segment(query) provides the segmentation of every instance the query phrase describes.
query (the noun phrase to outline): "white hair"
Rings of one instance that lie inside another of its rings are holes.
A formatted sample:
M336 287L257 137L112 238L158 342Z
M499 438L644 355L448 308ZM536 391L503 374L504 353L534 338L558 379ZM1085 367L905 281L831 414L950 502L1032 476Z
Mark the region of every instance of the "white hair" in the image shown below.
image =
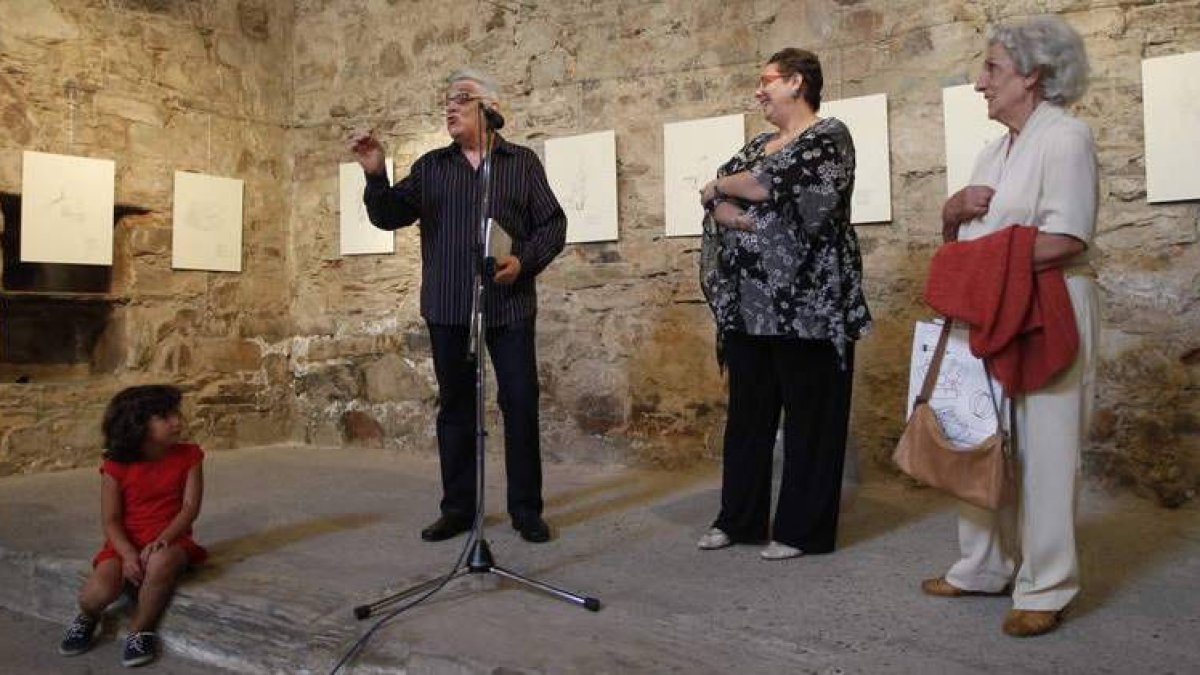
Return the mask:
M497 103L499 100L499 89L495 80L485 73L479 70L467 67L456 70L447 78L447 86L463 81L470 81L475 83L480 87L481 91L482 97L492 103Z
M1049 102L1060 105L1067 105L1079 100L1087 89L1089 69L1088 59L1082 38L1067 22L1057 16L1047 15L992 27L987 36L988 44L999 44L1004 46L1013 60L1018 73L1025 76L1039 72L1043 98Z

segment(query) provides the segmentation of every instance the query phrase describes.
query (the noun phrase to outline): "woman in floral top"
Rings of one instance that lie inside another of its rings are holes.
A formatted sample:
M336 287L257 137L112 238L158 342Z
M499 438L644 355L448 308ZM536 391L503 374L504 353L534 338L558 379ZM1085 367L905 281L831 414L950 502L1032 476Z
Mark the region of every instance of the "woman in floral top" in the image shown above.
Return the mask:
M729 404L725 439L721 510L711 530L698 542L701 549L718 549L734 543L770 542L761 555L768 560L832 552L835 542L851 394L855 342L870 328L871 319L862 290L862 263L849 213L856 166L852 138L842 121L818 118L823 79L816 55L791 47L774 55L762 70L755 96L766 118L778 130L759 135L727 162L700 195L706 208L701 265L701 283L716 320L719 358L729 371ZM785 456L781 489L773 526L769 524L773 446L783 412Z

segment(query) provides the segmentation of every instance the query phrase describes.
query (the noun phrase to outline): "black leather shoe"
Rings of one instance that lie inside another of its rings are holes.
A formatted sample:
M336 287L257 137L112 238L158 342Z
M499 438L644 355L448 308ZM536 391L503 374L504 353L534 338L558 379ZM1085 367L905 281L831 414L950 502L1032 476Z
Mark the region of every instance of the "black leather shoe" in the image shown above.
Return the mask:
M551 537L550 529L546 522L540 517L535 517L512 522L514 529L520 534L521 538L530 543L544 543L549 541Z
M449 516L443 515L438 520L421 531L421 537L424 541L431 542L435 542L447 540L471 529L471 524L465 520Z

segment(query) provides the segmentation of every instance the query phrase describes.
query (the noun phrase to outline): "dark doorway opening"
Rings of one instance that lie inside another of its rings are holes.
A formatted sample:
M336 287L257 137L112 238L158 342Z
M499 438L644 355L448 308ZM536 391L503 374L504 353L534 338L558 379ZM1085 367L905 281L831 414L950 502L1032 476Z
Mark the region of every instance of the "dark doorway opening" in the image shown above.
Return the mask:
M0 212L3 216L3 231L0 235L3 269L0 279L0 382L29 382L84 378L97 373L96 348L109 325L115 305L124 301L111 295L112 271L111 266L21 262L19 253L21 230L21 197L12 193L0 193ZM116 208L114 223L126 215L148 213L148 209L120 205Z

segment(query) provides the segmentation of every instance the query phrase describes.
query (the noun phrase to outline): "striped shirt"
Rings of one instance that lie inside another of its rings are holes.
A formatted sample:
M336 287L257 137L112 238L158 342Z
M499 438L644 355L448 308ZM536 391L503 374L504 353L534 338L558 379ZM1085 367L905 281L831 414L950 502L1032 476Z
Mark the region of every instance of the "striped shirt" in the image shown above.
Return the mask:
M371 222L380 229L393 230L420 221L422 270L421 315L429 324L469 326L473 292L474 268L482 171L473 167L455 143L422 155L413 165L409 175L390 186L385 174L367 174L364 202ZM500 326L536 317L537 306L535 278L565 248L566 216L549 187L543 166L533 151L498 137L493 156L490 214L513 237L513 253L521 262L521 273L512 285L498 285L489 280L485 288L485 325Z

